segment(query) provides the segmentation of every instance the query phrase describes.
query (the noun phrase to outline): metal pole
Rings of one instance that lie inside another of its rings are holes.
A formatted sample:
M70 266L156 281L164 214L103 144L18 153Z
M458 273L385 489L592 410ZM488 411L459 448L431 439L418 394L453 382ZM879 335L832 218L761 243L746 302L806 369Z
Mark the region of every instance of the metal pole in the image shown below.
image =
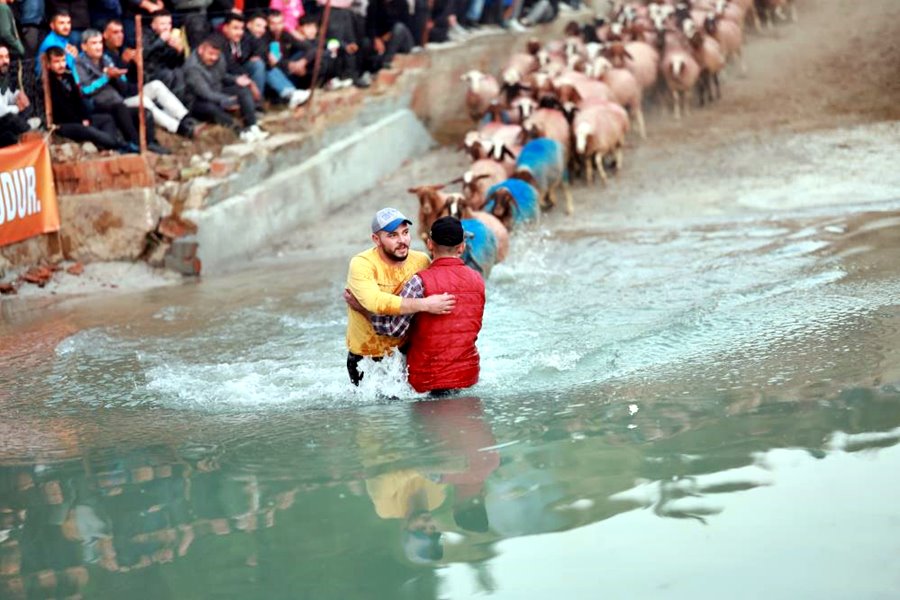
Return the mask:
M52 100L50 91L49 72L49 62L47 58L47 54L43 53L40 57L41 63L41 75L44 98L45 118L48 132L52 132L53 127L52 110Z
M143 91L144 85L143 60L142 45L142 15L135 15L135 29L136 43L135 56L137 71L137 80L139 104L139 142L141 155L146 154L147 150L146 116L144 106L144 95Z
M320 25L317 46L317 52L315 58L310 90L309 107L309 118L311 119L315 116L314 98L318 80L323 54L330 16L331 6L331 0L327 0L324 9L322 21Z

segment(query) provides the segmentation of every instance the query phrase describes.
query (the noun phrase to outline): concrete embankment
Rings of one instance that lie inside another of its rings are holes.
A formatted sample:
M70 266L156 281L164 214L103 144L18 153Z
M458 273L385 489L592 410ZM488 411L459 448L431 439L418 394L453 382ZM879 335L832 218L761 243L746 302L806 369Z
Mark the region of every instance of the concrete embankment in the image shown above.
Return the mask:
M42 236L0 249L0 279L30 265L64 258L86 262L133 261L146 254L145 247L160 218L175 212L199 225L196 235L174 240L167 259L162 250L152 254L151 262L180 266L189 274L197 262L173 260L198 255L207 274L242 267L247 259L299 228L317 224L332 211L353 202L354 197L409 160L441 142L458 141L460 132L466 127L459 76L471 68L497 73L511 52L521 48L524 37L497 31L476 36L464 44L437 45L423 54L397 57L394 69L380 73L371 91L320 92L314 107L295 117L269 116L263 125L274 134L263 143L226 145L212 155L196 156L190 167L166 173L153 158L115 157L90 161L75 159L55 167L63 223L60 233ZM559 34L563 23L558 22L533 33L548 39Z

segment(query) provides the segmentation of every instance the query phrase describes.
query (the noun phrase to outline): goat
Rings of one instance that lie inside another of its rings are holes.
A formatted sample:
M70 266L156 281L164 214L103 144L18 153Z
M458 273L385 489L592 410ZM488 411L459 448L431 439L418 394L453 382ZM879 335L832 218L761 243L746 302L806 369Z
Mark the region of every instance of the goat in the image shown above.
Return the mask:
M475 210L480 210L486 201L486 191L495 184L506 179L508 175L504 166L493 159L481 159L473 163L464 175L451 183L462 183L462 192L468 206Z
M449 195L441 192L445 185L441 184L434 185L425 185L409 188L407 191L412 194L416 195L419 201L418 232L421 239L427 239L432 224L446 212L449 201Z

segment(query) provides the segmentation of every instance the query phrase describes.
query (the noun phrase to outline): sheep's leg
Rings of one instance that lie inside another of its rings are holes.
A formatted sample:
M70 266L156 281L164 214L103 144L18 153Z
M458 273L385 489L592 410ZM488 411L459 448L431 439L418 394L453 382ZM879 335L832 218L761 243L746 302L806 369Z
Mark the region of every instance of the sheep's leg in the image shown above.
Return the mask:
M746 64L744 60L743 53L741 47L737 51L737 55L739 62L739 66L742 76L747 76L747 69Z
M635 110L635 117L637 121L638 129L639 134L642 140L646 140L646 134L645 123L642 109L639 104Z
M679 97L679 92L675 90L672 91L674 117L677 121L681 119Z
M789 5L790 7L790 19L792 23L798 23L798 15L795 1L791 1Z
M566 201L566 214L571 216L574 212L574 203L569 184L563 180L561 184L562 186Z
M721 91L720 84L719 75L717 72L713 77L716 93L716 98L717 100L721 100Z
M623 149L623 145L619 144L616 148L615 152L616 170L619 173L623 167L624 162L623 155L624 157Z
M762 26L760 17L759 12L755 6L751 6L750 11L754 25L755 31L759 35L762 31Z
M603 163L603 156L598 152L593 155L592 159L597 170L599 176L604 185L608 184L608 179Z
M689 117L691 113L690 103L687 92L681 92L681 101L683 112L686 117Z
M584 169L585 179L588 185L593 185L594 176L593 169L593 165L594 159L590 156L586 155L584 158Z

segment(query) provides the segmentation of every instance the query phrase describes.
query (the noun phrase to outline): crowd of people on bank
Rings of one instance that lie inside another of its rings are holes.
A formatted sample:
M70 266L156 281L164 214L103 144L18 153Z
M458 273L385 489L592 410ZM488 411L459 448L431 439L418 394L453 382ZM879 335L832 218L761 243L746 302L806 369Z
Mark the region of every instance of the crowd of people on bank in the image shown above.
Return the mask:
M142 16L143 101L149 150L159 153L169 152L154 137L157 128L191 139L208 123L229 127L246 143L263 139L268 135L256 122L266 109L295 108L306 102L314 86L332 90L349 87L368 88L378 70L389 68L396 54L420 52L425 44L465 40L475 28L492 24L515 30L556 18L560 0L332 0L317 80L313 73L326 0L0 0L0 147L16 143L22 133L40 127L45 116L36 106L43 97L41 77L42 64L49 70L49 115L60 136L76 142L91 142L98 148L131 153L139 149L139 111L136 16Z

